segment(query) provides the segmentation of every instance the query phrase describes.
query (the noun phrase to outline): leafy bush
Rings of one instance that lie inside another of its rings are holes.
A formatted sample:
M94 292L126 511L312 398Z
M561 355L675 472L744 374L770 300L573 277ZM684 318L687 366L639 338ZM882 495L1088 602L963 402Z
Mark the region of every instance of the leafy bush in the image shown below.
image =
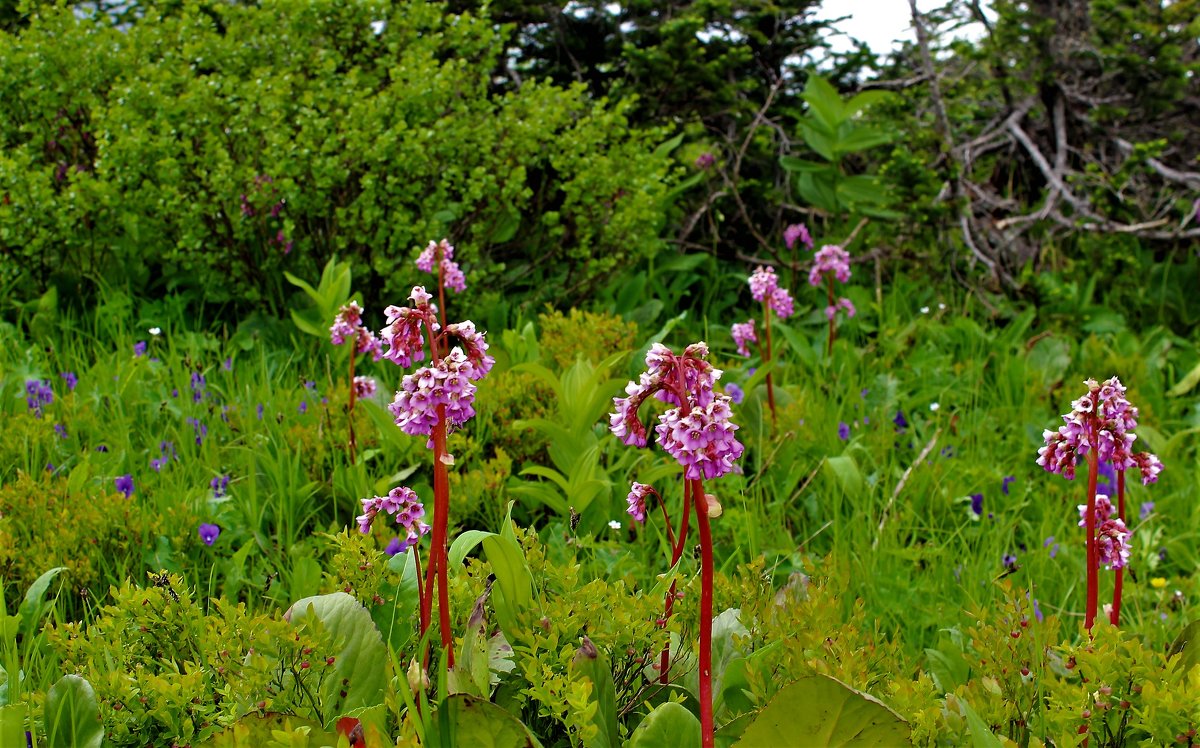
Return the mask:
M666 158L653 152L654 131L630 132L622 105L590 101L580 86L566 89L533 81L503 96L492 94L490 74L503 50L502 38L485 16L447 15L442 5L419 1L392 6L381 2L192 6L146 4L136 22L124 29L65 9L42 9L20 33L0 35L0 245L0 275L7 284L39 289L53 283L75 291L83 281L101 279L160 292L181 287L209 303L279 304L284 297L281 269L309 278L333 252L352 261L357 275L392 297L403 297L415 273L397 272L412 249L434 237L450 235L469 274L495 293L516 286L545 296L582 293L623 264L657 252Z

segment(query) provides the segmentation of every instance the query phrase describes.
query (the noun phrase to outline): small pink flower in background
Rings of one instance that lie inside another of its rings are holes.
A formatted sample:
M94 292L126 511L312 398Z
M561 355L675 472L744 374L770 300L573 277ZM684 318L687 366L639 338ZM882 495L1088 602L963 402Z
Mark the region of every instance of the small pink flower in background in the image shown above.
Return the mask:
M362 325L362 309L356 301L351 301L340 308L330 329L331 341L334 345L340 345L357 335L357 331Z
M1113 569L1120 569L1127 565L1130 554L1130 548L1128 540L1130 533L1120 518L1106 520L1100 524L1097 533L1097 546L1098 554L1097 563Z
M856 314L856 309L851 301L847 298L839 298L836 303L825 308L825 315L829 320L833 320L838 310L842 309L846 311L847 316L853 318Z
M753 298L757 301L763 301L778 287L777 280L774 269L766 266L759 266L751 275L749 279L749 284Z
M814 245L813 240L807 228L804 224L793 224L786 227L784 231L784 237L785 243L788 249L793 249L797 241L811 251Z
M715 156L710 152L705 152L696 157L695 164L696 168L703 170L707 169L714 165L715 161Z
M638 522L644 522L646 518L646 499L653 490L651 486L633 481L627 500L628 506L627 511L634 520Z
M780 319L786 319L794 314L794 301L789 292L785 289L777 287L772 291L768 301L768 305L776 314Z
M454 248L445 238L438 242L431 241L418 257L416 264L419 269L425 272L436 273L435 264L440 256L440 268L442 275L444 288L458 292L464 291L466 287L465 276L457 263L453 261Z
M843 283L848 282L851 275L849 263L849 254L842 247L835 245L826 245L816 252L814 266L810 271L809 280L810 285L819 286L823 277L828 274L833 274L836 279Z
M356 398L371 398L377 393L377 383L373 378L365 376L355 376L353 382Z
M737 352L743 356L749 357L751 353L748 347L748 343L757 343L757 338L755 328L755 320L751 319L744 323L736 323L731 326L731 335L737 347Z

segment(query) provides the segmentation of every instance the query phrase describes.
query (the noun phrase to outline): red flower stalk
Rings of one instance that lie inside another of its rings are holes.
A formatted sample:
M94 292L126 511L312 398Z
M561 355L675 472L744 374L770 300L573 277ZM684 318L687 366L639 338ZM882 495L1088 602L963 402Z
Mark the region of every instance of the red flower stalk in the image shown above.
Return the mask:
M711 652L713 558L708 519L721 513L714 497L705 495L702 480L719 477L731 471L744 448L734 435L738 427L731 423L730 397L714 395L713 386L722 374L705 361L708 351L704 343L692 344L679 357L657 342L646 355L647 371L626 387L627 397L614 398L615 411L610 415L610 429L627 444L643 447L648 443L646 431L637 414L641 404L652 395L675 406L660 416L656 432L659 444L684 467L684 514L672 551L672 566L682 555L688 532L689 501L695 508L701 544L701 588L699 662L702 741L705 748L714 745ZM672 613L675 591L673 583L665 602L664 624ZM660 659L660 680L666 683L669 654L665 650ZM636 498L630 498L631 509L637 508Z

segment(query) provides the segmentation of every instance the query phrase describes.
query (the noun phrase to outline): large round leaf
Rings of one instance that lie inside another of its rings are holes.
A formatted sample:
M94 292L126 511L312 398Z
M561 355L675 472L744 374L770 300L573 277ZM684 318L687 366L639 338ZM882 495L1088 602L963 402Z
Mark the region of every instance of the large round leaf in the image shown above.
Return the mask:
M65 675L48 690L44 711L44 721L48 745L52 748L99 748L103 739L103 728L100 720L98 703L93 689L88 681L77 675Z
M475 748L541 748L541 744L521 721L502 708L486 700L465 694L456 694L447 698L431 718L432 728L425 738L428 746L471 746ZM443 736L443 725L448 734Z
M835 679L823 674L800 679L784 688L774 696L745 731L735 748L780 748L784 746L909 746L909 727L902 717L872 696L855 690Z
M335 650L320 655L335 655L334 672L322 681L321 694L322 707L328 720L355 710L370 707L384 703L384 692L388 676L388 652L381 635L370 614L354 597L342 592L306 598L295 603L285 616L295 625L310 615L314 616L334 638Z
M653 709L635 730L627 744L627 748L701 748L701 726L697 717L679 703L673 702L666 702Z

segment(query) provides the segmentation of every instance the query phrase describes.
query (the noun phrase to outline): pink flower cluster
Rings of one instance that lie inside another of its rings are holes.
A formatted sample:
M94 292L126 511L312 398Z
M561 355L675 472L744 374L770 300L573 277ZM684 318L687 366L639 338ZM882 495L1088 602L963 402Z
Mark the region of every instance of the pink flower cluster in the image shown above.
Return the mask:
M839 282L847 283L851 275L848 252L838 245L825 245L814 255L814 263L809 275L809 282L811 286L819 286L826 275L833 274Z
M737 347L737 351L740 355L749 357L751 354L747 343L757 343L757 341L754 318L744 323L736 323L732 325L731 330L732 337Z
M1125 398L1126 389L1116 376L1100 384L1092 379L1084 381L1089 390L1084 396L1073 402L1071 412L1062 416L1064 424L1056 430L1044 430L1045 447L1040 448L1037 463L1049 472L1061 474L1069 480L1074 479L1077 461L1094 447L1100 462L1111 462L1116 470L1138 467L1145 485L1155 482L1163 467L1159 459L1151 453L1132 453L1131 448L1137 437L1131 430L1137 426L1138 409Z
M749 284L753 298L757 301L765 301L770 308L782 319L789 317L794 313L794 302L789 292L778 286L778 281L773 268L765 266L760 266L750 275Z
M406 434L430 436L428 446L432 449L432 433L438 422L438 406L445 406L446 424L452 428L460 426L475 415L473 405L476 388L472 381L483 376L459 347L455 347L434 366L423 367L404 377L392 403L388 406L397 424Z
M331 342L335 345L341 345L350 340L355 341L357 353L370 353L376 362L383 357L381 342L373 333L362 325L362 308L353 300L340 308L330 329Z
M627 498L628 507L627 512L636 522L645 522L646 516L646 501L648 496L653 492L653 488L649 485L636 482L633 482Z
M495 362L495 358L487 354L488 348L485 338L486 333L477 331L473 322L468 320L466 321L447 325L445 332L457 338L460 342L467 358L473 367L471 379L476 380L480 379L488 374Z
M784 237L785 243L788 249L793 249L797 241L798 241L809 250L812 250L814 245L813 240L807 228L804 224L793 224L786 227L784 231Z
M416 264L419 269L425 272L436 273L435 263L439 265L442 277L443 286L447 289L462 293L466 287L464 274L457 263L453 261L454 248L445 238L438 242L431 241L418 257Z
M834 305L830 305L825 308L825 315L828 320L833 320L839 308L845 310L848 317L854 317L856 314L856 309L853 304L848 298L842 297L837 300Z
M368 534L375 516L381 512L395 516L403 537L400 542L399 552L403 552L418 542L421 536L429 532L430 527L421 519L425 513L424 507L413 490L407 487L401 486L391 490L387 496L362 499L363 514L356 518L362 534Z
M353 380L353 385L355 393L355 397L360 399L373 397L377 391L377 383L373 378L365 376L355 376Z
M610 430L627 445L643 447L647 444L647 433L637 414L642 403L652 394L661 400L675 406L661 415L656 429L659 444L685 468L685 477L689 479L716 478L733 470L734 462L742 455L743 447L733 433L739 428L732 422L729 396L714 394L713 387L722 374L705 360L708 354L707 344L700 342L687 347L682 356L677 356L661 343L655 343L646 356L647 371L641 374L638 382L628 382L625 397L614 398L614 412L610 414Z
M1111 568L1121 568L1126 565L1130 556L1130 546L1128 540L1130 533L1122 519L1113 517L1116 511L1108 497L1100 494L1095 499L1095 524L1097 531L1098 564ZM1077 526L1086 527L1086 518L1087 504L1077 506L1081 518Z
M424 286L415 286L410 295L415 307L400 307L390 304L385 310L387 325L380 333L380 338L389 347L382 357L404 368L424 359L424 344L420 327L423 322L436 331L438 327L436 320L436 306L430 303L431 296L425 290Z

